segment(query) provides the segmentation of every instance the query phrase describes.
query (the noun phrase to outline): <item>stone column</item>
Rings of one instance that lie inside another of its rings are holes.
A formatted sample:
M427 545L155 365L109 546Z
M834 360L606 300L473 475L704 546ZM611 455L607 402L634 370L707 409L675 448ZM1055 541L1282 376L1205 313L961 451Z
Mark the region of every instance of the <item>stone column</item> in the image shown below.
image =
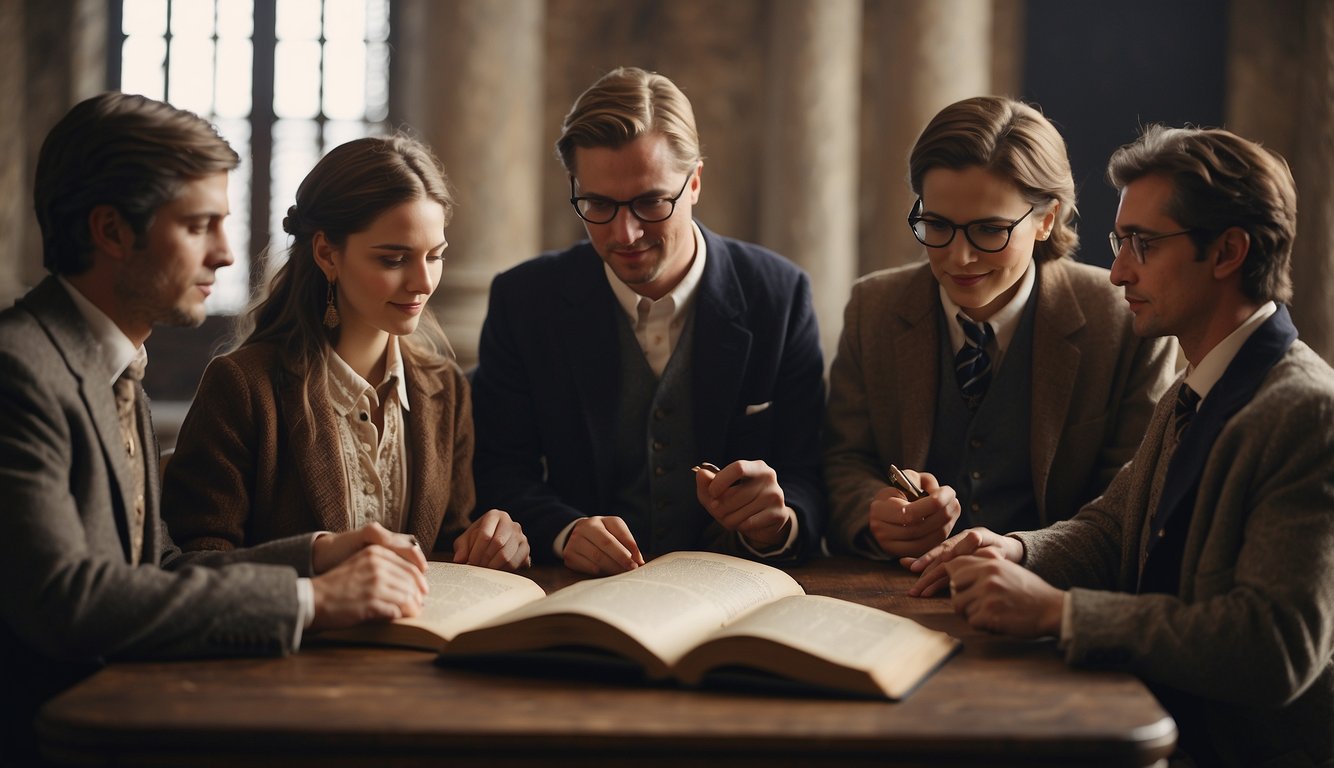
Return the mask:
M889 0L867 4L864 104L869 105L863 116L860 251L860 274L921 259L922 249L909 233L905 220L915 198L908 185L907 154L926 123L943 107L962 98L992 93L993 41L993 3L982 0Z
M1301 337L1328 361L1334 361L1334 304L1328 297L1334 282L1334 183L1329 172L1334 166L1334 78L1334 4L1321 0L1275 4L1264 0L1232 0L1229 49L1228 127L1246 138L1257 140L1285 156L1293 172L1298 192L1298 232L1293 255L1294 296L1291 311Z
M784 0L771 6L768 55L764 153L761 169L761 241L794 261L810 274L826 363L832 360L841 326L841 314L857 270L857 191L861 0Z
M401 5L404 62L401 85L397 89L407 123L434 148L446 167L456 194L457 208L447 232L450 244L442 280L432 304L465 368L475 363L477 342L485 312L488 289L494 274L537 253L540 236L540 171L542 167L542 98L545 9L544 0L455 0L446 3L412 0Z

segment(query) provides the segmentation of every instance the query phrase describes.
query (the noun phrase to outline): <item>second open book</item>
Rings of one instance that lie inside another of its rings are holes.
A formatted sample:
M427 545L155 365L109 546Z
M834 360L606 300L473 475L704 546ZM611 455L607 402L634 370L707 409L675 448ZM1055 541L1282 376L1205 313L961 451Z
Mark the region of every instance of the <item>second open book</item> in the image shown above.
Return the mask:
M705 552L677 552L662 556L635 570L610 577L579 582L548 595L535 582L514 574L447 563L430 563L430 593L421 617L333 634L339 639L383 642L437 649L449 657L484 656L551 649L584 648L610 653L638 664L651 679L675 678L687 684L699 684L709 674L737 671L764 674L821 688L892 699L902 698L954 652L959 641L896 615L840 599L805 595L800 585L780 569L738 558Z

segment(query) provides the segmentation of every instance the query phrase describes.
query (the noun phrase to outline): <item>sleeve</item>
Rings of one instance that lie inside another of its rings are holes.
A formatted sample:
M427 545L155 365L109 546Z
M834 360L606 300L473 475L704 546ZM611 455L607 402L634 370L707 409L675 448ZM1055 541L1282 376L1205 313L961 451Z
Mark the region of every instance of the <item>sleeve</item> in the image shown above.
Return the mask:
M1196 507L1196 515L1211 514L1207 539L1182 586L1185 597L1078 589L1071 592L1072 632L1065 656L1073 664L1125 669L1145 679L1205 698L1251 707L1284 707L1327 671L1334 650L1334 452L1334 398L1326 390L1318 398L1284 395L1268 408L1239 412L1216 441L1199 493L1217 494Z
M476 449L473 463L477 494L475 517L493 507L505 510L524 528L535 562L560 562L553 549L553 542L561 530L585 514L566 503L545 480L545 469L533 387L538 385L525 360L524 345L535 340L526 338L521 319L528 313L516 285L503 274L494 279L479 343L479 364L471 380Z
M0 538L0 618L24 643L52 658L71 661L291 652L298 614L295 568L237 562L221 569L185 566L173 573L147 565L132 568L124 559L112 500L115 490L88 408L71 384L45 382L32 366L10 354L0 354L0 364L7 373L0 381L0 486L6 490L5 536ZM276 559L289 558L301 543L289 541L272 553Z
M855 285L844 313L844 323L830 372L830 391L825 423L824 469L830 500L830 542L834 549L866 555L873 554L859 544L859 537L867 529L870 501L887 486L884 474L885 467L876 447L870 417L862 360L860 321L863 286Z
M477 503L473 473L475 438L470 387L466 379L456 366L450 366L450 375L454 377L454 409L451 415L453 441L449 483L449 496L441 528L435 544L435 551L452 553L454 540L466 530ZM483 513L488 510L483 509L477 511Z
M247 526L253 510L256 457L259 443L256 403L247 372L233 358L216 357L206 369L191 407L181 427L175 450L168 462L163 479L162 516L176 541L186 550L230 550L245 546Z
M778 426L773 464L787 505L797 513L799 544L786 553L793 558L809 556L819 552L827 518L824 487L820 467L820 436L825 405L824 365L809 279L801 272L790 299L793 310L789 316L773 404Z

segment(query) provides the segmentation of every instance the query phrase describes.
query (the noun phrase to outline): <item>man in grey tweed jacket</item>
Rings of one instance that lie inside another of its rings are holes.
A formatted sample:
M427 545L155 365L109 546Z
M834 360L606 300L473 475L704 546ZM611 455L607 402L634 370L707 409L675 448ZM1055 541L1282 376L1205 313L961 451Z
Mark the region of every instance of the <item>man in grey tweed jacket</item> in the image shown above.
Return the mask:
M1153 128L1111 157L1109 176L1122 193L1112 242L1117 254L1111 279L1124 288L1137 334L1177 336L1190 366L1156 410L1138 451L1105 492L1071 519L1041 531L999 536L983 528L964 531L909 565L922 574L912 592L927 595L949 585L955 608L975 627L1018 636L1055 635L1071 664L1131 671L1146 681L1178 723L1181 755L1199 765L1318 765L1334 761L1334 371L1298 338L1284 303L1291 298L1290 257L1296 217L1296 188L1283 158L1224 130Z
M306 534L231 553L180 553L160 520L157 445L142 387L124 372L143 369L143 343L155 323L198 324L216 270L232 262L221 223L228 211L227 176L237 157L209 124L192 114L139 96L109 93L81 102L54 127L41 148L34 195L49 277L0 316L0 484L4 497L0 527L0 765L24 765L37 760L32 721L39 704L109 660L218 655L277 655L296 650L303 632L416 613L425 589L423 556L410 537L373 527L336 535Z

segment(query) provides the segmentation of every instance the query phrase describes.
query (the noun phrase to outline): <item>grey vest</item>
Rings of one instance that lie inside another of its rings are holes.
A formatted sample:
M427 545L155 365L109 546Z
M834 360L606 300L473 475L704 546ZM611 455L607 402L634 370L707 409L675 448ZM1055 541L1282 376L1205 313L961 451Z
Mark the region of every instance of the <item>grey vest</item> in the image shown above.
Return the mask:
M619 312L618 334L621 368L611 514L624 518L645 558L675 550L699 548L702 534L711 518L696 500L693 466L697 461L694 437L694 415L691 381L694 317L692 309L673 353L659 380L650 369L627 317Z
M926 468L943 483L954 487L963 510L954 531L980 525L1002 533L1040 527L1033 488L1030 447L1032 342L1037 293L1036 287L1022 313L1020 322L1000 368L993 371L992 383L976 411L969 411L957 384L947 323L957 322L944 316L943 307L937 310L940 342L937 405Z

